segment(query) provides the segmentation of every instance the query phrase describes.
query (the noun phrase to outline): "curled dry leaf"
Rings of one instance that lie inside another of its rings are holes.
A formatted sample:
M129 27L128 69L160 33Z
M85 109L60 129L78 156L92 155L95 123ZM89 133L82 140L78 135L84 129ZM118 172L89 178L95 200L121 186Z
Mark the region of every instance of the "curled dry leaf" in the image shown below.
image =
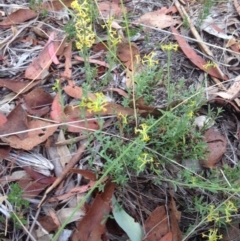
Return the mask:
M34 148L34 147L47 140L47 138L53 134L56 130L58 126L51 126L51 123L40 120L33 120L28 123L29 130L28 135L25 139L21 140L18 136L1 137L2 141L6 142L7 143L12 147L17 149L30 150Z
M117 45L117 55L118 57L121 61L128 69L133 70L134 67L137 62L137 56L140 56L139 48L138 47L135 43L131 43L131 45L128 44L130 43L124 42Z
M211 127L211 128L207 130L204 136L205 136L205 139L208 145L208 152L206 156L206 160L201 160L201 163L204 167L209 168L215 168L216 163L221 159L223 155L226 151L227 142L224 136L217 130L213 127Z
M167 8L163 7L162 9L156 11L150 12L147 13L143 15L133 23L139 23L150 26L156 28L163 29L168 27L173 26L180 22L174 19L172 16L166 14L170 12L169 11Z
M21 105L17 105L9 114L7 117L7 122L0 126L0 138L2 134L3 135L7 134L11 135L13 133L23 131L27 131L23 133L17 133L15 137L20 139L21 140L22 140L27 137L28 124L26 112L24 110Z

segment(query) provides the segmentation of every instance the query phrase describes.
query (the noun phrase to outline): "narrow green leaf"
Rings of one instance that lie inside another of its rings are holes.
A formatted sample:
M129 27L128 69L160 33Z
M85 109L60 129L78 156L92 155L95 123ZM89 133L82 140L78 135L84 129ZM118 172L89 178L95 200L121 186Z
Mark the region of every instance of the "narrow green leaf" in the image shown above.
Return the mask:
M142 227L139 223L135 222L133 218L129 215L121 208L120 207L114 195L112 199L113 209L113 215L115 219L118 224L126 233L130 239L132 241L141 241L143 237L143 231Z

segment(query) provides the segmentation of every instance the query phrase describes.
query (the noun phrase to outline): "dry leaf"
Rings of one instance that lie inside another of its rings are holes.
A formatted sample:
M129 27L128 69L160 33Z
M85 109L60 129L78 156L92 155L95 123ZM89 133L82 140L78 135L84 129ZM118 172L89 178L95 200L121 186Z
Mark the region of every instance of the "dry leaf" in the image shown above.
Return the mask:
M0 29L7 29L11 27L13 25L22 23L35 17L39 14L38 13L32 10L28 9L20 9L12 13L3 20L0 24Z
M35 12L34 10L26 9L27 8L21 9L20 9L12 13L3 20L0 24L0 29L7 29L11 27L13 25L22 23L35 17L38 16L38 11L44 11L42 10L53 11L58 11L64 8L64 6L65 5L68 7L70 7L71 3L73 0L63 0L64 5L61 2L57 0L53 0L42 3L42 6L38 7L36 6Z
M29 94L24 95L24 99L27 110L30 114L34 114L40 116L44 115L49 112L50 108L49 106L53 101L53 100L52 96L43 89L41 88L37 88L28 93Z
M205 141L206 141L208 145L208 149L209 153L206 154L206 160L201 160L201 163L204 167L209 168L215 168L216 163L221 159L223 155L226 151L227 142L224 136L217 130L213 127L211 127L211 128L207 130L204 136L205 136Z
M65 40L61 41L58 40L60 39L56 39L55 34L56 33L52 32L49 37L48 43L45 46L43 50L39 55L37 58L33 59L32 63L29 65L25 72L25 78L30 79L44 79L48 74L48 69L52 63L53 59L55 59L55 54L58 55L62 54L64 47ZM49 45L52 49L49 54L49 52Z
M17 105L9 114L7 117L7 122L0 126L0 138L2 134L3 135L9 134L22 131L26 131L27 132L15 134L17 139L18 137L21 141L22 140L27 137L28 124L26 112L24 110L21 105Z
M5 87L11 90L16 93L24 93L29 90L33 87L37 85L38 83L39 85L39 81L36 81L32 83L27 82L15 81L8 79L0 79L0 87ZM24 91L21 90L25 89L24 90ZM29 87L26 87L27 86Z
M217 70L217 69L212 67L208 69L206 69L202 66L206 65L207 62L198 55L196 53L190 46L187 42L174 27L171 27L172 31L175 35L174 36L178 42L179 45L184 53L189 59L191 62L202 70L214 77L218 78L219 79L227 80L229 78L226 76L221 76L221 75Z
M145 231L147 235L147 237L146 237L148 241L158 241L168 233L170 228L169 226L168 219L165 206L159 206L151 213L145 222L144 227L145 225Z
M117 55L118 57L121 61L128 69L133 70L137 61L137 56L140 56L139 48L138 47L135 43L131 43L131 46L127 43L124 42L117 45Z
M105 187L103 193L97 195L90 208L87 212L85 216L83 218L79 223L77 228L73 234L71 238L71 241L101 241L102 239L102 235L104 235L105 231L105 224L107 220L106 218L109 213L110 213L111 209L111 199L114 192L115 185L113 183L109 182L108 182Z
M168 9L164 7L161 9L156 11L150 12L147 13L143 15L138 19L134 22L137 23L139 23L150 26L156 28L163 29L168 27L173 26L180 22L176 20L174 20L172 16L168 15L167 16L168 10Z
M30 150L34 148L34 147L47 140L47 138L53 134L56 130L58 126L51 126L51 123L40 120L33 120L28 123L29 130L28 134L28 135L25 139L21 140L18 136L1 137L2 141L6 142L7 143L12 147L17 149ZM32 129L33 129L33 131L29 131Z
M112 16L118 17L122 17L123 16L123 12L127 11L126 10L125 8L122 9L120 1L116 0L112 0L114 1L105 1L98 3L98 9L100 12L100 16L102 16L104 18L110 18Z

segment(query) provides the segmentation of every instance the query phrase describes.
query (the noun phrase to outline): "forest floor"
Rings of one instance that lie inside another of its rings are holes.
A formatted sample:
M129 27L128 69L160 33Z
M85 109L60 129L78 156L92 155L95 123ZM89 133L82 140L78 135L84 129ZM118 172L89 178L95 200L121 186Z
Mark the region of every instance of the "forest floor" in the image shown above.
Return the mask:
M138 0L48 0L19 0L14 3L10 0L0 0L0 185L0 240L46 241L55 240L68 241L127 241L178 241L217 240L240 241L240 189L239 185L240 131L240 39L240 7L237 0L201 0L160 0L156 1Z

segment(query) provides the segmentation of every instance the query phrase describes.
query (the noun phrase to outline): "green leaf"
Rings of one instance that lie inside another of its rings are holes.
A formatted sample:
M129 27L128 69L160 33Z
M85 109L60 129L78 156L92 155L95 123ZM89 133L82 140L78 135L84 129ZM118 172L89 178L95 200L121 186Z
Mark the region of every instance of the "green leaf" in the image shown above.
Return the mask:
M114 195L112 198L113 214L115 220L118 224L126 233L130 239L132 241L141 241L143 237L143 230L140 224L134 221L134 219L123 210L117 202L117 201Z

